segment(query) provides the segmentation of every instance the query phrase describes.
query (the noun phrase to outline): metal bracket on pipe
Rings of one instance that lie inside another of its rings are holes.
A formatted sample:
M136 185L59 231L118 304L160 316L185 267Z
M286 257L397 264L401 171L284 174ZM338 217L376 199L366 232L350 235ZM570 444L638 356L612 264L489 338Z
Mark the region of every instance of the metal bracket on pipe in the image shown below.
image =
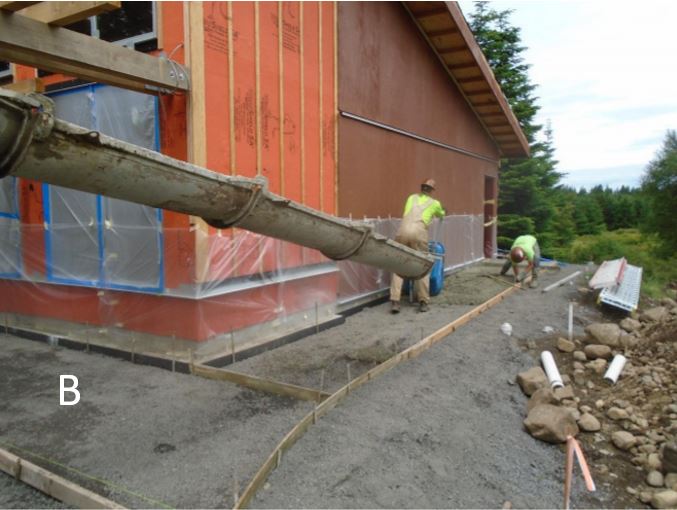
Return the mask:
M323 251L323 255L333 260L340 261L351 257L357 253L362 247L371 233L371 229L369 227L365 227L362 234L361 238L358 243L347 251L341 254L337 255L332 255L327 253Z
M249 215L258 202L263 192L263 186L258 184L253 186L252 192L248 202L233 218L228 220L210 219L203 218L206 223L211 226L218 229L224 229L236 226L240 222Z

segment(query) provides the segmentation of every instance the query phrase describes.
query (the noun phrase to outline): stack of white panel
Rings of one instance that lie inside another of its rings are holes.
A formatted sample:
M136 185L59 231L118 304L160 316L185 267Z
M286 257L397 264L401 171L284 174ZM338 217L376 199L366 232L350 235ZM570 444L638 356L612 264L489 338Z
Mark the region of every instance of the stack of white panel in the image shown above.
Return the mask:
M627 264L623 273L621 283L603 289L600 294L599 301L627 311L635 311L639 302L642 274L642 268Z

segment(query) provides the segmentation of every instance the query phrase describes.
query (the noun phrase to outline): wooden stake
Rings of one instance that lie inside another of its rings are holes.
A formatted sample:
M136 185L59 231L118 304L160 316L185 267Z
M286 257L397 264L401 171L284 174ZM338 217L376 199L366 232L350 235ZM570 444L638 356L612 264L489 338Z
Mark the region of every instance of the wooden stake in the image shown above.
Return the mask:
M189 349L189 371L192 376L194 373L194 353L192 349Z
M323 392L324 390L325 378L325 369L322 369L321 371L320 384L320 392Z
M232 361L233 365L236 361L235 348L234 333L232 329L230 334L231 338L231 351Z
M347 387L347 391L350 392L350 387L352 378L351 376L350 363L348 363L346 364L347 374L348 383Z
M315 305L315 317L316 333L317 335L320 331L319 330L319 315L318 304L316 300Z
M176 343L175 335L172 335L172 372L175 372L176 352Z
M237 478L235 472L233 472L233 504L236 505L239 499L239 486Z
M132 337L131 344L132 344L131 351L131 362L134 363L135 363L135 344L136 340L134 334L135 333L132 333Z

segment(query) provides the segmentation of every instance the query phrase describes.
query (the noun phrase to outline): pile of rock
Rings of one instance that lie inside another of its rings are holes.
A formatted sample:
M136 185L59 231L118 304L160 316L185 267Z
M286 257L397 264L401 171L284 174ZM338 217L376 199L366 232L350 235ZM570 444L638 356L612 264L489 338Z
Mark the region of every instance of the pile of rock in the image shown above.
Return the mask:
M603 455L614 455L603 448L620 450L618 457L645 471L644 484L637 487L627 487L627 491L654 508L677 508L677 343L677 303L667 298L660 305L624 319L618 324L610 323L589 324L585 329L586 337L572 341L562 338L558 339L559 367L565 387L552 390L542 369L535 367L516 376L522 390L530 399L527 404L527 415L524 424L528 432L538 439L553 443L565 442L567 434L574 436L581 431L594 434L590 443ZM617 384L613 385L602 379L611 358L616 354L624 354L628 361ZM609 469L604 466L598 466L602 472Z

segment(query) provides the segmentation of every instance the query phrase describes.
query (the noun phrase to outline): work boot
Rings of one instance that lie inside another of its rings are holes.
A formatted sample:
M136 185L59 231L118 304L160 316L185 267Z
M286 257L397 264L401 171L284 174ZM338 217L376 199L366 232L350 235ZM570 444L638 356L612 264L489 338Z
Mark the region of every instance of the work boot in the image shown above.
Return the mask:
M429 311L429 307L427 303L422 301L421 301L419 305L419 312L425 312Z
M529 287L533 289L538 287L538 282L536 278L532 278L532 279L529 284Z
M501 275L499 276L504 276L508 271L511 268L512 264L510 260L508 259L503 265L499 274Z
M394 314L398 314L400 311L400 305L399 301L391 301L391 313Z

